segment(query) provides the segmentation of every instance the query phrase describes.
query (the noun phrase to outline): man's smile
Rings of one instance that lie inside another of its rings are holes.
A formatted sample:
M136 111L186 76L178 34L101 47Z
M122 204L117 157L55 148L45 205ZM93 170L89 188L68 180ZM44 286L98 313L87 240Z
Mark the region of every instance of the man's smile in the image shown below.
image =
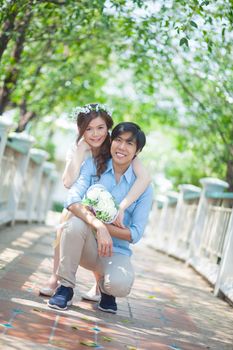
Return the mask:
M115 153L118 158L122 158L126 157L126 154L125 154L121 152L116 151Z

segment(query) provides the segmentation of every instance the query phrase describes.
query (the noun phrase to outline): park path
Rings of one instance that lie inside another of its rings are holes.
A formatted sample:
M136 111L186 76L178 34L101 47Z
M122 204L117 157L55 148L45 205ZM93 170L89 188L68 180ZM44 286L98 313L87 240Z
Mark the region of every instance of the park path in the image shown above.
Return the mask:
M38 296L38 287L45 282L49 275L51 269L52 243L54 239L54 226L58 218L51 212L47 225L35 225L17 224L13 227L0 227L0 349L9 350L54 349L83 350L93 347L97 349L116 350L151 350L194 350L233 350L233 308L222 300L213 296L212 289L201 277L183 263L156 251L150 248L142 241L135 246L133 262L135 266L136 278L131 294L126 298L118 299L118 306L119 310L117 315L106 314L98 310L95 303L81 300L80 293L89 289L93 282L92 274L80 268L77 274L78 285L75 295L74 305L67 311L55 311L48 308L46 303L48 299Z

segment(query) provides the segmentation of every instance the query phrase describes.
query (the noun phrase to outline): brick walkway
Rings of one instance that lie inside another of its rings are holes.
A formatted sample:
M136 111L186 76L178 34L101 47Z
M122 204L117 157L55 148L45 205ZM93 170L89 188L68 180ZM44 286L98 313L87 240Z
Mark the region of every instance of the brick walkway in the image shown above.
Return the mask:
M128 298L118 299L119 311L117 315L106 314L96 309L96 303L80 300L80 292L86 291L93 283L92 274L82 269L78 270L77 278L79 282L73 306L67 311L62 312L49 309L46 304L47 299L38 296L38 287L48 278L51 265L53 230L52 226L26 225L18 224L14 227L0 227L0 349L28 350L33 349L67 349L71 350L88 349L88 345L97 349L134 350L150 349L163 350L167 349L180 350L206 349L221 350L233 350L233 308L223 301L213 296L211 287L199 276L192 269L187 267L182 263L157 252L145 246L142 242L135 246L134 261L136 272L136 279L132 292Z

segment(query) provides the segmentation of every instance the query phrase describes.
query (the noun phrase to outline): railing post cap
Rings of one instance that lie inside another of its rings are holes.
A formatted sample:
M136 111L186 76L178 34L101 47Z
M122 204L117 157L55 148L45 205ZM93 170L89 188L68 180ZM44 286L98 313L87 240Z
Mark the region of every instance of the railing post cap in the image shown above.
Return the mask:
M17 151L24 154L27 154L32 145L35 141L35 139L31 136L25 133L21 133L11 132L8 136L7 145Z
M56 182L58 178L58 172L56 170L52 170L54 171L51 171L50 176L51 181Z
M9 135L10 138L13 138L19 140L27 141L30 143L36 142L35 141L34 137L33 137L30 135L24 132L19 133L15 132L11 132Z
M164 204L168 202L168 198L165 195L159 194L155 196L155 203L156 201L157 208L162 209L164 205Z
M170 204L175 204L177 202L179 195L179 193L175 191L168 191L166 195Z
M52 171L56 170L54 169L56 168L54 163L50 162L45 162L43 165L43 172L47 174L48 175L50 175Z
M190 184L182 184L178 186L180 187L179 188L182 193L199 193L201 192L201 188L197 186Z
M155 196L155 201L164 202L168 201L167 200L167 197L165 195L159 194Z
M9 122L9 121L3 119L0 119L0 130L10 130L11 126L12 128L14 124ZM0 117L1 118L1 115Z
M229 186L230 185L226 182L217 178L205 177L207 178L204 178L200 179L200 182L204 188L205 189L209 191L220 191L228 188Z
M167 197L170 198L178 198L179 194L178 192L174 191L168 191L166 194Z
M30 156L33 161L38 164L41 164L44 160L48 159L49 155L48 152L45 151L40 149L34 148L33 147L30 151Z

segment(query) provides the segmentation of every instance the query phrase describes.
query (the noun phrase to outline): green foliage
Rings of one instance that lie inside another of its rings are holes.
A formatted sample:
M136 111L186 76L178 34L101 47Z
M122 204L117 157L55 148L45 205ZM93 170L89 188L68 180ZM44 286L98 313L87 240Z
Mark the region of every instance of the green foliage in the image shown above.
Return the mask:
M53 211L61 213L64 208L64 204L59 202L54 202L53 205L52 209Z
M51 141L55 128L54 121L65 112L69 114L74 106L97 101L109 104L114 110L114 121L130 120L138 122L148 133L158 128L163 133L171 135L173 149L171 162L163 162L163 169L176 185L180 182L191 182L197 184L200 176L214 176L226 178L233 156L233 125L232 121L233 105L232 29L233 25L233 12L232 1L219 0L215 2L194 0L154 1L92 1L88 0L74 1L46 1L21 0L17 1L3 1L0 5L0 47L2 51L0 71L0 94L3 88L9 95L8 108L17 107L16 121L20 122L28 112L33 112L33 117L26 127L36 138L38 147L42 147L49 151L51 159L55 157L55 146ZM14 55L19 37L19 29L25 18L25 13L30 10L32 16L22 45L23 49L19 58ZM156 158L157 149L153 149L150 159ZM10 72L14 78L7 81Z

